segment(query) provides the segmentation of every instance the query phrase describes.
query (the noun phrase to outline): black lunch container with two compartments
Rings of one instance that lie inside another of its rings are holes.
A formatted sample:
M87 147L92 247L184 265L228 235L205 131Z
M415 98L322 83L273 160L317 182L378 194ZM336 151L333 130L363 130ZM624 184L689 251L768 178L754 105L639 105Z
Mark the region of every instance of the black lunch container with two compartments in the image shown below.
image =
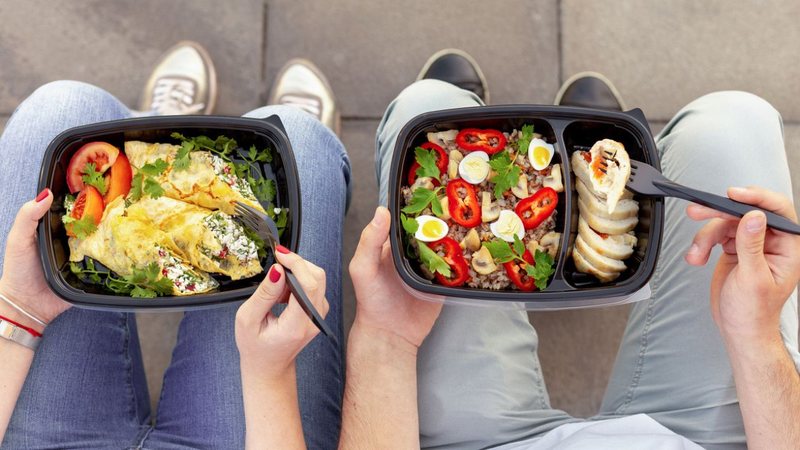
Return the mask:
M645 287L653 273L660 248L664 219L664 199L634 195L640 206L639 223L635 231L638 241L634 254L624 262L628 268L613 282L603 284L591 276L577 271L570 255L577 233L578 212L574 176L570 168L570 157L576 146L591 147L596 141L607 138L622 142L632 159L650 164L660 170L659 157L653 137L643 113L639 109L623 112L606 111L583 108L531 105L506 105L462 108L425 113L414 118L401 130L394 150L389 188L389 207L392 218L390 237L394 262L401 279L409 288L431 298L444 299L444 303L501 306L512 303L530 309L551 309L599 306L618 302ZM453 129L488 128L508 132L532 123L536 132L542 134L546 141L554 144L555 152L552 163L561 163L564 192L559 193L555 231L562 233L559 251L555 261L555 272L545 290L532 292L509 290L502 291L464 287L447 287L428 280L422 274L418 262L405 256L407 237L400 222L400 211L403 206L400 192L414 159L414 148L427 141L426 133Z
M66 183L66 172L71 156L84 144L94 141L106 141L123 151L125 140L139 140L151 143L174 143L170 133L178 132L188 137L206 135L213 139L220 135L235 139L241 148L248 149L254 144L258 149L269 147L273 153L273 162L260 164L260 176L275 180L277 189L275 207L289 209L288 222L280 241L293 251L297 250L300 238L301 204L299 181L294 155L284 127L277 115L262 119L218 116L168 116L117 120L73 128L58 135L47 148L40 173L38 191L49 188L54 194L54 204L38 226L38 246L46 280L55 293L72 304L86 308L110 310L185 310L218 306L243 300L254 292L262 277L233 281L225 277L217 278L221 286L212 292L187 296L168 296L146 299L110 294L99 286L83 281L70 271L68 239L61 218L64 213L63 200L69 192ZM262 260L262 266L267 267L273 263L273 256L268 254L266 260Z

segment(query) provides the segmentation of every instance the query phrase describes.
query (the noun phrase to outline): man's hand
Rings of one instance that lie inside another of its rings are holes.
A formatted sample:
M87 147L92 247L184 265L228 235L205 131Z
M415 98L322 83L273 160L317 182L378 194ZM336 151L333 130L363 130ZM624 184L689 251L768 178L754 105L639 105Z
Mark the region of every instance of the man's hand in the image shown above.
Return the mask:
M766 228L766 217L761 211L751 211L741 219L701 206L693 204L687 208L687 214L694 220L711 220L698 232L686 257L687 262L693 265L704 265L708 260L712 248L718 244L722 246L723 252L716 266L711 287L711 305L713 317L726 338L758 339L777 336L781 309L800 279L800 236L790 234ZM784 216L796 222L797 218L792 202L784 196L758 187L730 188L727 193L731 199L763 208Z
M389 211L383 207L378 207L372 220L363 231L357 250L349 266L349 270L354 284L357 301L356 325L395 335L408 342L417 349L429 333L441 310L442 304L419 300L405 290L393 264L389 239L390 221Z

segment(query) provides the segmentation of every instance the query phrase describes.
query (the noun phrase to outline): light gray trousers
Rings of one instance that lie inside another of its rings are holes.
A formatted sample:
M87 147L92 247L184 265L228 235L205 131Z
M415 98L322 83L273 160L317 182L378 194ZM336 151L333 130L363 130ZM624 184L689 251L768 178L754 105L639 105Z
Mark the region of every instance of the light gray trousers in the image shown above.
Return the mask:
M568 422L613 418L645 412L671 430L708 448L745 448L745 435L732 374L724 347L709 310L709 285L720 249L715 250L707 267L691 267L682 259L700 225L685 216L686 201L667 198L665 227L660 257L651 284L652 298L634 305L598 416L582 420L551 408L537 354L538 338L525 312L447 305L419 353L418 372L421 444L425 448L450 449L485 448L537 436ZM744 92L718 92L699 98L677 113L656 139L665 176L677 182L724 196L728 186L759 185L791 197L791 181L784 147L782 121L777 111L763 99ZM378 129L376 162L381 204L386 205L392 152L400 129L414 116L428 111L481 105L479 97L439 80L423 80L408 87L390 104ZM794 293L783 310L780 326L786 347L799 366L797 297Z

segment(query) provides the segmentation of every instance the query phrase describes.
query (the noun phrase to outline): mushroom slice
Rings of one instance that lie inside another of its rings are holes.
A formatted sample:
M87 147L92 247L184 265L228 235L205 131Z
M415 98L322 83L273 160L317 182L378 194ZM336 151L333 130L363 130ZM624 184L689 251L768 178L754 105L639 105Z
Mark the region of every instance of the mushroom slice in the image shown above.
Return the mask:
M560 164L554 164L551 168L549 175L544 178L542 183L544 187L549 187L558 192L563 192L564 188L562 178Z
M529 196L528 189L528 181L527 177L523 172L519 177L517 184L511 188L512 193L517 197L521 199L527 198Z
M433 179L429 177L418 177L415 181L411 187L412 192L421 187L426 189L433 190L434 188Z
M442 207L442 214L437 216L443 220L449 220L451 217L449 213L449 201L447 196L445 196L440 199L439 199L441 207Z
M541 249L541 246L540 246L538 241L534 239L530 239L526 245L526 249L532 254L530 255L535 255L536 251Z
M481 242L477 230L474 228L472 228L461 241L460 245L463 249L467 249L471 251L477 251L481 246Z
M538 245L542 251L546 251L551 257L555 258L558 252L558 249L561 236L561 233L550 231L540 238Z
M472 266L475 271L480 274L485 275L489 274L497 270L497 265L495 264L490 252L485 246L481 246L480 250L472 254Z
M500 213L501 209L499 205L495 202L491 202L491 193L483 191L482 196L481 216L483 222L491 222L499 218Z
M461 160L463 160L463 155L460 151L456 150L452 150L449 154L448 171L448 175L450 179L454 179L459 177L459 173L458 170Z
M431 132L427 133L427 137L428 141L436 144L442 147L446 147L448 143L449 144L454 144L459 130L454 129L440 132Z

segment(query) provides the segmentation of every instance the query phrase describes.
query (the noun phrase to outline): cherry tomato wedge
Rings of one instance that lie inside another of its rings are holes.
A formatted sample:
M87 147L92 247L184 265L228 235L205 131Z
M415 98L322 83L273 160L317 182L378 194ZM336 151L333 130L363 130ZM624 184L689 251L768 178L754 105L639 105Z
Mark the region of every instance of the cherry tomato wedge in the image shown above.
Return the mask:
M82 190L76 199L73 208L70 213L70 217L77 219L82 219L90 215L94 221L95 225L99 225L101 220L104 208L104 203L103 198L97 189L89 185ZM71 230L70 224L66 226L68 236L75 237L75 235Z
M450 287L457 287L462 285L469 280L469 268L459 243L450 237L446 237L438 241L428 244L431 249L437 253L441 252L444 253L443 259L450 266L451 272L451 277L446 277L438 272L435 273L436 280L442 285Z
M503 133L497 130L489 129L480 129L468 128L460 131L456 137L456 144L461 148L468 151L483 151L490 155L500 152L505 148L507 141Z
M450 180L447 185L446 192L448 200L448 207L452 220L460 225L468 228L472 228L481 224L481 209L474 186L460 178L458 179Z
M128 159L124 153L120 153L115 162L105 176L106 181L107 191L104 197L104 203L107 205L116 198L120 196L126 196L130 191L132 179L132 170Z
M105 142L91 142L82 146L71 158L67 170L67 186L72 194L81 190L85 187L82 178L86 169L87 164L93 163L97 172L103 173L114 164L120 152L115 146Z
M523 264L517 260L511 261L503 264L508 276L514 284L522 291L534 291L536 288L535 279L529 276L528 275ZM526 250L523 254L523 259L529 264L533 266L534 264L534 259L530 251Z
M434 143L427 142L419 146L422 148L428 150L435 150L437 154L436 166L442 174L446 172L449 160L447 153L442 147ZM419 162L414 161L409 171L408 180L408 185L411 185L416 181L417 177L416 171L420 166ZM438 185L436 180L434 180L434 184Z
M526 230L533 229L537 227L552 214L556 207L558 202L558 194L552 188L544 187L532 195L520 201L515 208L515 211L522 221Z

